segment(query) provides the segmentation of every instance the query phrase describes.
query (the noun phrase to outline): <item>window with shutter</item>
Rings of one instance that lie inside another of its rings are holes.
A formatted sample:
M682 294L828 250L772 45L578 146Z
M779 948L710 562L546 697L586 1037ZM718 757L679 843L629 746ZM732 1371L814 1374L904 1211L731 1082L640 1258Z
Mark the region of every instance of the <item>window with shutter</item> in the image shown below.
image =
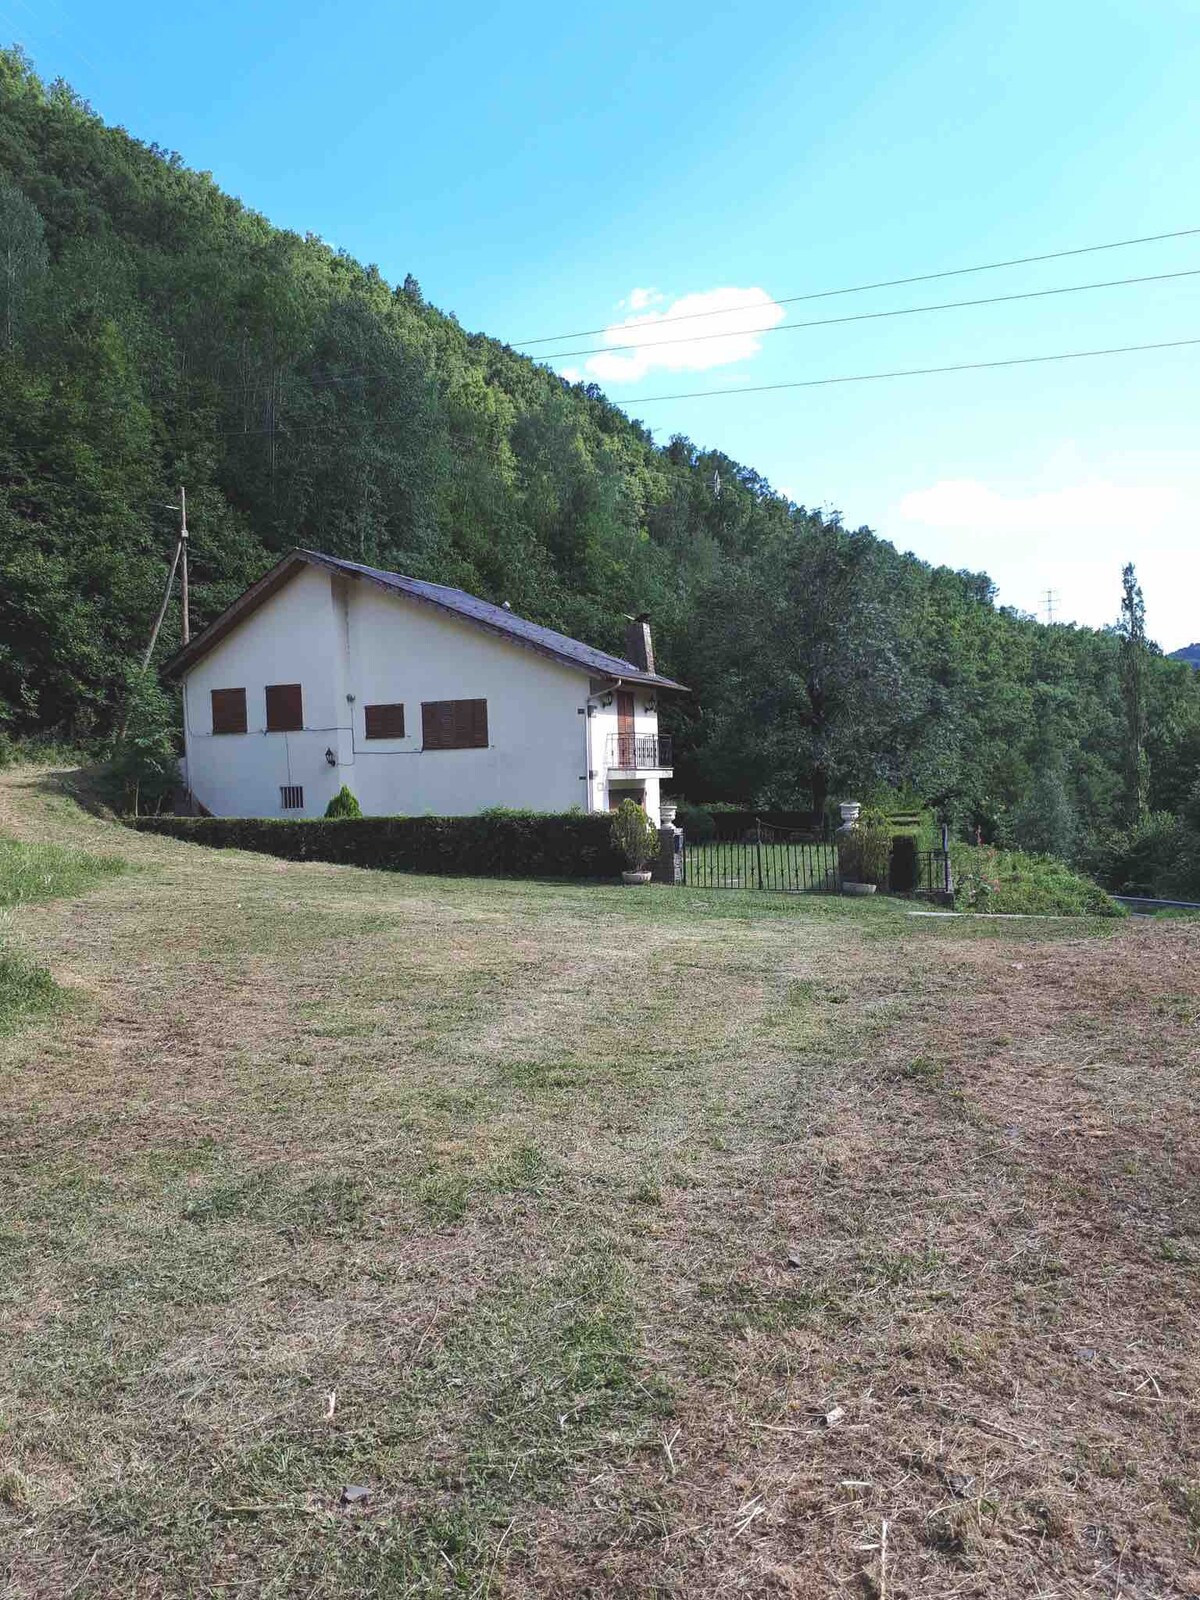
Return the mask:
M303 729L302 693L300 684L268 685L265 690L267 731L297 731Z
M212 734L245 734L247 730L246 692L244 688L228 688L211 690Z
M485 748L488 744L487 699L422 702L422 740L424 750L439 750L467 748Z
M401 739L405 737L404 705L400 703L369 705L365 706L365 739Z

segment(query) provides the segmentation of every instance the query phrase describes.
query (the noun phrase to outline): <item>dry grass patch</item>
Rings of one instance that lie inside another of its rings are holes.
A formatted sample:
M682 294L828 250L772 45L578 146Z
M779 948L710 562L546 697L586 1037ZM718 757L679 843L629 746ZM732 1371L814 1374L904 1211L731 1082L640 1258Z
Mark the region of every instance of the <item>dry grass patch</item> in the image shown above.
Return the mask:
M21 907L24 946L76 995L68 1011L0 1042L6 1164L0 1174L0 1568L14 1596L658 1595L1155 1596L1196 1594L1200 1473L1195 1436L1197 930L1186 925L916 923L888 904L416 878L283 863L132 835L79 811L43 774L0 778L0 829L36 842L118 856L139 870L93 884L84 898Z

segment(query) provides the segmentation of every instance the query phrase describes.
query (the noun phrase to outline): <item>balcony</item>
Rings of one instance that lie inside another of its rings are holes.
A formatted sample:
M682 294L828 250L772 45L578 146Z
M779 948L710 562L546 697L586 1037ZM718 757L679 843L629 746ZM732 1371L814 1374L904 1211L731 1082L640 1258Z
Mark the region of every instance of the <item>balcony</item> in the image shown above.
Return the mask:
M656 770L669 772L672 760L672 741L669 735L616 733L607 735L606 768L610 771L635 773Z

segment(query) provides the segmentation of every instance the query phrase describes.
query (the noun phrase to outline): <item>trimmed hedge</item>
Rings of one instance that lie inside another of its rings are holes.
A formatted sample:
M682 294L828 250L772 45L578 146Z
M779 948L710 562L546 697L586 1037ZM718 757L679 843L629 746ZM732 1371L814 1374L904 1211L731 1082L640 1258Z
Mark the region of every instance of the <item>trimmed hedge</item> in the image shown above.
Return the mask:
M464 817L378 817L335 819L200 818L167 816L125 818L129 827L217 848L236 848L294 860L310 860L376 869L447 875L612 879L618 877L626 864L611 842L609 815L484 814Z

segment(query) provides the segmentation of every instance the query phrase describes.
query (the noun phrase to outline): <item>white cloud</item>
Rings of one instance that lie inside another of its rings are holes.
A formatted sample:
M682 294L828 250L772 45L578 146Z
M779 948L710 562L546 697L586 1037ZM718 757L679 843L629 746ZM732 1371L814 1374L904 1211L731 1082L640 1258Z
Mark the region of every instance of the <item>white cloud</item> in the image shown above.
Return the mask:
M559 375L569 383L574 384L579 383L582 379L582 374L580 370L572 366L567 366L560 369Z
M1184 497L1178 488L1122 485L1098 478L1062 488L1005 494L976 479L947 479L903 496L897 508L902 519L935 528L968 530L975 533L1048 534L1144 530L1166 526L1179 515Z
M762 288L725 287L686 295L653 312L631 316L606 328L603 337L608 346L635 347L596 354L587 359L586 370L589 376L604 383L635 383L656 371L679 372L703 371L750 359L762 349L758 335L782 321L786 313ZM653 291L635 288L628 303L638 308Z
M926 560L988 572L998 585L1000 602L1039 615L1046 613L1046 590L1055 591L1058 618L1100 627L1116 619L1122 564L1133 559L1146 596L1149 631L1167 650L1189 641L1196 633L1195 595L1200 587L1200 483L1190 458L1148 452L1144 458L1109 455L1102 464L1091 465L1074 451L1058 451L1034 479L989 483L973 478L945 479L903 495L878 525L893 538L901 520L912 530L903 538Z
M636 313L647 310L651 306L661 302L664 297L656 288L635 288L630 293L626 302L630 310Z

